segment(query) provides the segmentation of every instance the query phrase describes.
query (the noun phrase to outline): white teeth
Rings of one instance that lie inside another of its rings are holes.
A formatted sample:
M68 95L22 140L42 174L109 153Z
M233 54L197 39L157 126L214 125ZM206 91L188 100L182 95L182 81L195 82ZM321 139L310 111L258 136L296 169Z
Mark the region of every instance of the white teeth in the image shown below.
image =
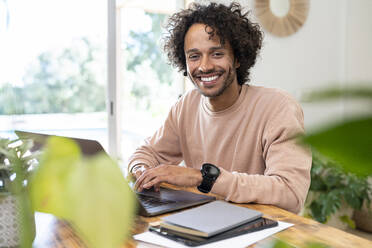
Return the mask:
M214 76L208 77L201 77L202 82L203 81L207 81L207 82L215 80L218 78L218 75Z

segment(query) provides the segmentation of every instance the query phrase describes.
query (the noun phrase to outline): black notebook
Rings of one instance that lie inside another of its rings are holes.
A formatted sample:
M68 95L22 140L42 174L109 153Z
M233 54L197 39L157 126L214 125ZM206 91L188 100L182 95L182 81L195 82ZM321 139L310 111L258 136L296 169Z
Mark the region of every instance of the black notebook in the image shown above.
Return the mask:
M277 226L278 222L270 219L264 218L260 218L255 220L236 227L227 231L221 233L211 237L203 237L191 235L189 234L167 229L160 226L154 227L150 227L149 230L150 231L164 237L183 244L189 246L197 246L206 244L226 239L253 232L273 227Z

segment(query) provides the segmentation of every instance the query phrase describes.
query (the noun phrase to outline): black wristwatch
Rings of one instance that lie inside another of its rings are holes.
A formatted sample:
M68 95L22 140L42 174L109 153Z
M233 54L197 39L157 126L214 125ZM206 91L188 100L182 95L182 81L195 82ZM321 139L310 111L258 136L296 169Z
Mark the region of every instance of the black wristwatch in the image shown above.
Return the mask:
M209 193L212 188L213 185L220 174L220 172L219 168L212 164L208 163L204 163L202 166L201 171L203 179L200 185L197 187L199 191L200 191L204 193Z

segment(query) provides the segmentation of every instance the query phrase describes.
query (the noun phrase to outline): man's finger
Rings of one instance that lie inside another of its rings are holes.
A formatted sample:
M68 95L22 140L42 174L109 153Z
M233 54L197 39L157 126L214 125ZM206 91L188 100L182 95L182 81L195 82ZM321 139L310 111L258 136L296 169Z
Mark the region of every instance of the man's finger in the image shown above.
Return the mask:
M142 175L143 171L137 170L134 175L135 175L136 180L137 179Z
M138 190L141 191L144 189L142 188L149 188L151 187L147 187L143 186L145 185L152 180L157 177L157 171L155 170L147 170L142 174L138 180L137 187Z
M167 182L167 177L164 175L158 175L154 177L146 183L143 184L143 188L149 189L150 188L154 186L155 187L156 185L160 185L160 183L165 182Z
M141 171L141 175L138 177L137 178L135 185L135 189L141 191L142 191L142 188L143 182L148 174L150 174L150 173L152 169L148 169L144 171Z
M156 184L154 186L155 191L158 192L160 191L160 183Z

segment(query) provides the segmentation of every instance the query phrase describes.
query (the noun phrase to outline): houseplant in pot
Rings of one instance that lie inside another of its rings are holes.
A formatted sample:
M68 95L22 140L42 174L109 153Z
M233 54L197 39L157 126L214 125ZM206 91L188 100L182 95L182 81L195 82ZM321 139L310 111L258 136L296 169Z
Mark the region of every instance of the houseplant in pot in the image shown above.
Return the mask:
M306 208L306 214L320 222L329 224L342 229L346 229L348 227L355 228L355 224L353 218L354 211L360 211L363 205L369 205L371 202L372 187L368 180L368 177L361 177L349 172L344 171L331 161L321 157L318 153L314 152L313 155L313 162L311 172L311 183L309 195L305 204Z
M319 160L315 155L313 164L312 177L313 181L311 191L316 190L323 190L328 191L328 197L324 196L320 199L316 199L310 202L315 212L322 213L320 219L324 220L332 213L339 209L340 202L340 198L358 212L362 206L366 206L364 212L371 212L371 196L372 158L372 116L371 109L365 106L372 106L372 90L370 82L365 82L355 86L346 88L332 87L322 90L311 92L303 98L307 101L318 101L332 100L363 101L363 105L358 105L369 111L362 114L356 115L356 113L340 122L330 124L322 128L309 133L303 140L312 146L313 150L319 152L323 158L327 158L327 160ZM347 218L343 218L348 222L352 223ZM323 208L319 205L322 200ZM365 216L372 217L372 213ZM358 227L358 221L356 221L356 227Z
M0 247L10 247L31 248L34 235L35 225L30 218L34 211L52 214L58 218L68 221L82 240L88 247L97 248L115 248L120 247L128 240L135 213L136 203L134 194L130 189L117 163L106 154L102 153L89 157L83 156L79 146L71 139L59 137L52 137L46 141L39 155L32 155L28 152L32 146L32 142L28 140L20 140L11 141L4 139L0 139L1 145L0 149L2 178L2 195L16 199L9 212L19 220L16 227L18 233L14 234L15 238L10 238L9 225L4 228L0 228L0 234L3 229L5 234L1 234L4 240L14 239L13 243L1 243ZM2 206L0 205L0 216L4 216ZM33 166L35 161L37 156L37 165ZM30 167L34 167L31 174Z
M35 234L34 216L30 207L30 203L27 191L27 184L32 168L36 163L36 153L32 154L28 151L32 146L32 142L28 141L12 140L0 138L0 247L12 247L19 246L24 247L31 244Z
M130 229L133 223L136 205L135 196L125 179L118 163L103 152L90 156L85 156L81 151L80 147L74 140L62 137L51 136L44 144L38 165L30 177L29 192L32 207L35 211L52 214L58 218L68 221L86 246L93 248L119 248L130 238Z

